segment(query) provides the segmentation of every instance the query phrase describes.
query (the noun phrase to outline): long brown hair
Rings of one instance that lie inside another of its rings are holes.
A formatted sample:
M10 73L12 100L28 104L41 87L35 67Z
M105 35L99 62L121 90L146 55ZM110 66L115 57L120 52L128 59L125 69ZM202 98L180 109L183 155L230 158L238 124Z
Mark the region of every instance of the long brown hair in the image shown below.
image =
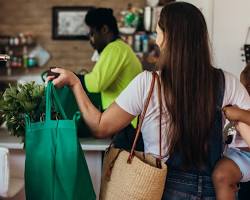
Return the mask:
M161 78L164 90L166 104L170 118L170 129L168 132L168 139L169 151L170 157L174 152L178 152L182 157L185 166L195 166L200 167L204 165L208 156L208 142L215 113L216 103L216 96L215 92L217 87L217 82L214 75L214 68L212 67L210 53L208 34L206 23L204 18L199 9L189 3L179 2L174 2L166 5L161 12L158 24L164 35L164 46L161 50L159 62L159 67L161 71Z

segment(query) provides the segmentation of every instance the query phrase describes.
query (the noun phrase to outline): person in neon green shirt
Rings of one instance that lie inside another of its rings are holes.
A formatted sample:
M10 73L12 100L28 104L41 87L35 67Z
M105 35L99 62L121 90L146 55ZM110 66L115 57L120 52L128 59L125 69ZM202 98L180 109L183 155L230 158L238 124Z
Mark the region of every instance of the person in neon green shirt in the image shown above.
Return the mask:
M113 14L112 9L106 8L97 8L89 11L85 17L85 21L89 28L90 43L96 51L97 50L100 56L92 71L84 76L78 75L84 87L84 89L91 93L100 93L101 95L102 109L104 110L111 104L133 79L137 75L142 71L142 66L139 60L133 51L130 46L120 39L119 32L116 20ZM130 127L126 127L124 132L132 132L135 130ZM137 120L136 119L131 122L135 129Z
M98 93L99 91L101 94L102 104L102 108L105 109L111 104L120 93L129 83L134 77L142 71L140 62L129 46L126 43L119 39L114 40L116 41L111 42L105 47L101 53L98 61L91 72L85 75L84 79L86 88L90 92Z
M84 79L85 85L88 91L96 93L100 92L102 101L102 108L105 109L111 104L120 93L129 83L134 77L142 71L142 67L140 62L129 45L128 45L119 38L119 33L116 21L114 17L111 9L99 8L100 9L95 9L88 12L85 19L86 23L89 27L90 31L90 42L93 47L97 50L100 55L99 59L91 72L85 75Z

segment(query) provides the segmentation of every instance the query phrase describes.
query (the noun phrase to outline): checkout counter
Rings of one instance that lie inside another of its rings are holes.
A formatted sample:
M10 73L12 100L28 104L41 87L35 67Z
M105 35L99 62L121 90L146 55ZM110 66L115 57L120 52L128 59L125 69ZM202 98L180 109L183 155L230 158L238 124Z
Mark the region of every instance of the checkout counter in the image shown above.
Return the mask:
M91 177L94 187L95 192L97 197L99 196L101 180L102 160L102 155L105 150L109 145L111 141L110 139L103 139L85 138L81 138L80 143L85 155L85 159L86 159ZM20 177L24 177L25 151L24 153L23 144L21 138L15 137L17 136L12 136L10 135L5 127L1 127L0 130L0 147L5 147L9 149L10 151L10 159L12 163L13 168L11 169L16 175Z
M86 137L80 138L80 142L82 149L84 152L93 184L95 192L97 197L99 197L100 187L101 182L102 160L102 155L106 148L110 145L111 141L110 139L96 139L92 137ZM24 177L25 157L25 152L23 146L22 139L15 136L11 136L3 125L0 129L0 147L4 147L9 149L10 155L10 161L12 166L10 170L17 176L22 178ZM30 70L24 73L18 74L12 74L8 76L7 72L4 72L5 75L0 75L1 81L6 83L15 82L23 83L24 82L34 81L39 84L43 83L41 78L41 74L44 69L38 68L39 69ZM0 57L0 59L9 59L4 57Z

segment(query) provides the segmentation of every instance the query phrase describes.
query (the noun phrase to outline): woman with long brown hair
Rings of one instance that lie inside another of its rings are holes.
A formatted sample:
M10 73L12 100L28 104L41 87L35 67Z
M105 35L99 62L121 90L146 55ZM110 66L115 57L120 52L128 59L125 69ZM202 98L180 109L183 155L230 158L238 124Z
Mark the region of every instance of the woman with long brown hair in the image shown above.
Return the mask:
M221 108L228 104L234 104L244 108L250 108L250 100L245 89L235 77L228 73L213 67L211 63L208 34L205 20L199 9L190 4L182 2L174 2L166 5L161 12L157 28L157 37L156 42L160 49L160 56L158 66L158 72L163 90L162 92L163 108L162 129L164 134L162 136L162 154L169 167L165 193L163 199L215 199L215 195L211 177L212 171L217 161L222 155L222 119ZM130 123L132 119L141 113L149 90L152 77L151 73L146 71L138 75L120 95L116 100L105 112L101 113L91 104L84 91L78 78L71 72L57 67L51 71L60 73L59 77L53 80L54 85L60 87L66 85L70 86L73 90L84 119L96 137L102 138L111 136ZM160 111L158 100L157 87L155 87L142 126L142 131L145 153L150 153L159 157L159 136L157 132L159 125Z

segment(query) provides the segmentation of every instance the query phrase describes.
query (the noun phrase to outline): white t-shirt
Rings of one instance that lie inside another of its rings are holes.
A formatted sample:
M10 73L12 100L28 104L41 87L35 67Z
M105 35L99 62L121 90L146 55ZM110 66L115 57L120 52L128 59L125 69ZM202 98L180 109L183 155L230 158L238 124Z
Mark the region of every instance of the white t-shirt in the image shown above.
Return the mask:
M124 110L132 115L137 116L141 113L149 91L152 78L152 72L144 71L138 75L134 79L121 94L120 94L116 100L116 103ZM142 137L143 135L145 153L150 153L156 156L159 155L159 108L157 88L157 84L155 84L153 93L148 106L142 126ZM232 105L236 105L241 108L246 109L250 109L250 98L245 88L236 77L229 73L224 71L225 79L225 90L223 102L223 106L230 104ZM164 130L168 130L169 124L169 119L167 110L163 100L162 117L162 132L164 133ZM163 134L162 135L162 156L167 160L167 134ZM242 147L247 145L241 144Z

